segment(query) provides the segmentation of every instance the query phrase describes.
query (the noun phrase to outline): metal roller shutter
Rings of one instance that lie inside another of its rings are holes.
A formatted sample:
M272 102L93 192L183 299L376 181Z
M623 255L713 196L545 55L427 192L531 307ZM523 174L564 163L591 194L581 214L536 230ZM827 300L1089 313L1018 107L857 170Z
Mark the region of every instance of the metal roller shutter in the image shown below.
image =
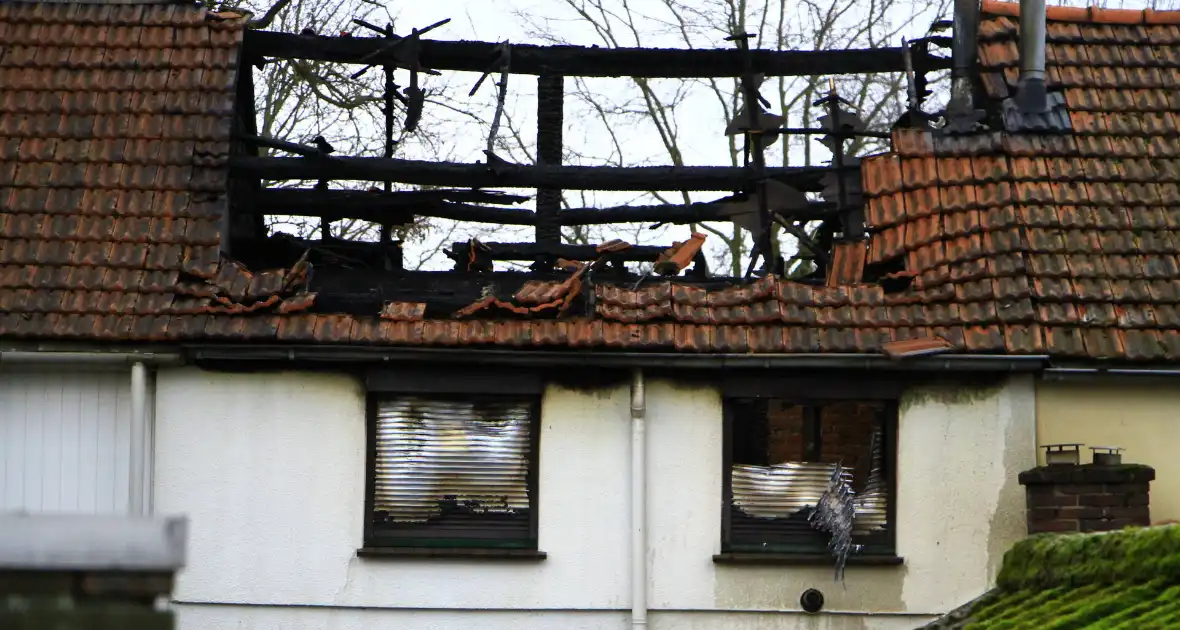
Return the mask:
M430 545L431 539L440 544L463 540L476 544L495 542L525 544L530 537L530 468L535 401L527 397L433 398L402 396L377 402L373 431L373 464L371 490L373 538L391 545Z
M0 371L0 511L103 513L126 513L129 505L129 481L131 438L130 383L126 371Z

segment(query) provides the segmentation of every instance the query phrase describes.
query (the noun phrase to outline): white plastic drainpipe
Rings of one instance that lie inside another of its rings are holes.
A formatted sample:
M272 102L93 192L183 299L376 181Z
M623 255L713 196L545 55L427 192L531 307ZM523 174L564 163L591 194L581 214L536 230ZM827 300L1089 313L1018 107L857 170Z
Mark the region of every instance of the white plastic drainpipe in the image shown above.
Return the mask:
M632 600L631 623L633 629L644 629L647 625L647 582L646 511L646 412L645 381L642 369L635 369L632 374L631 395L632 459L631 466L631 519L632 523L631 558L632 563L631 572Z
M131 373L131 438L129 480L129 513L134 516L145 516L145 466L147 445L146 432L148 424L146 416L147 408L147 369L145 363L138 361L132 364Z

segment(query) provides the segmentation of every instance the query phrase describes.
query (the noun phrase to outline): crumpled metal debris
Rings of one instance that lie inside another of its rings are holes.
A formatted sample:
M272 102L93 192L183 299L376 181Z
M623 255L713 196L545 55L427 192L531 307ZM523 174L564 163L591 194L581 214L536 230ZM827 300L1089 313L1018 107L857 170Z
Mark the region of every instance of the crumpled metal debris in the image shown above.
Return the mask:
M838 463L834 468L827 487L809 518L813 528L827 532L832 536L827 547L836 560L835 581L842 581L848 554L860 551L864 546L852 543L855 512L854 492L848 484L843 466Z

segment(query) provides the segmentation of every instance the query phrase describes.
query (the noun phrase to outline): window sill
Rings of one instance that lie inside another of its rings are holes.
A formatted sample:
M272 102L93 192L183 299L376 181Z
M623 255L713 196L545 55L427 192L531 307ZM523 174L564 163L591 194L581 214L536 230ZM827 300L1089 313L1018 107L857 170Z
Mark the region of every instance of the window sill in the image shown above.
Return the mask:
M715 564L753 564L776 565L816 566L834 566L834 558L825 554L799 554L740 552L719 553L712 557ZM890 555L872 555L860 556L850 555L846 562L846 566L893 566L905 564L904 558Z
M402 547L367 547L357 550L356 555L363 558L445 558L540 561L547 558L547 553L542 551L526 549L500 549L454 548Z

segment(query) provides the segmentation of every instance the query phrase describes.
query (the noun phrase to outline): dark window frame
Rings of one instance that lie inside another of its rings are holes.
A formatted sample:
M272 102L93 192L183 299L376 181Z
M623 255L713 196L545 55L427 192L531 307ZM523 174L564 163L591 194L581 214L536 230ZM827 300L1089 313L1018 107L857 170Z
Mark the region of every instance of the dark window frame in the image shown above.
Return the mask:
M357 554L364 556L440 556L545 558L545 553L538 551L539 515L539 473L542 393L544 385L538 374L526 372L496 373L488 370L418 367L412 369L396 370L375 370L367 374L365 485L363 547ZM526 483L529 499L529 520L526 538L499 538L495 536L446 536L424 525L418 530L409 527L393 532L374 523L374 501L377 454L377 421L379 405L382 401L404 396L415 396L429 399L471 401L500 399L529 400L529 458Z
M853 541L866 546L862 551L849 557L849 564L901 564L901 559L896 557L897 449L897 437L899 422L898 402L903 384L892 379L885 379L864 387L850 387L847 380L840 386L840 379L829 377L822 379L811 377L779 379L771 378L745 378L739 374L723 380L723 410L721 532L721 553L713 558L719 562L758 562L771 558L808 564L831 561L826 548L827 535L817 531L814 541L792 547L789 543L768 546L757 543L733 542L732 470L735 444L734 440L735 402L753 399L781 400L796 405L814 405L855 402L885 403L883 423L883 467L886 477L886 512L888 525L884 531L857 538Z

